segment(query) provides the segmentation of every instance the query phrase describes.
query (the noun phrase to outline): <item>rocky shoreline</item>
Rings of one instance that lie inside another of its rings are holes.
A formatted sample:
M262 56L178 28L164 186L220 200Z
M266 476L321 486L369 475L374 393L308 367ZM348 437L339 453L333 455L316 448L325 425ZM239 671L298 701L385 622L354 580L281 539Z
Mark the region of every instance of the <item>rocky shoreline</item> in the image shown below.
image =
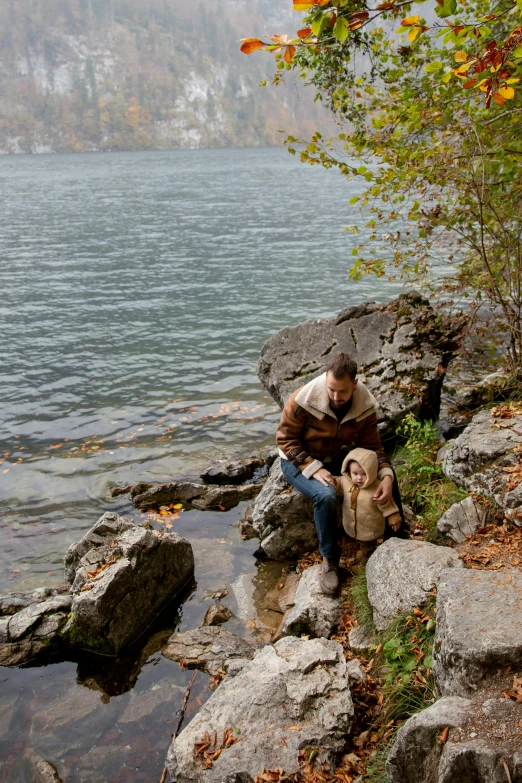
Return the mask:
M481 409L496 378L482 380L482 392L458 396L456 379L451 377L464 323L444 321L424 299L411 293L382 306L372 302L342 311L336 318L282 330L268 339L260 358L259 377L280 405L293 390L322 372L331 354L343 349L354 354L361 366L360 379L379 398L379 424L383 437L391 439L409 412L425 419L441 416L442 430L458 435L441 452L443 474L469 494L439 515L440 543L393 538L382 544L366 564L367 595L374 621L368 627L353 627L346 644L331 639L343 623L343 596L331 598L321 594L313 554L317 544L310 503L286 485L276 453L215 463L202 471L201 482L140 483L113 489L113 497L127 492L137 508L175 516L176 508L199 508L220 513L245 500L254 501L240 528L244 538L259 538L259 557L287 561L301 557L299 571L290 568L266 604L279 620L270 644L250 643L223 627L234 615L217 600L200 628L174 634L161 647L162 655L188 668L201 668L212 678L213 694L168 749L167 771L175 783L260 783L260 781L312 781L314 770L331 776L317 779L355 782L366 779L358 773L359 756L344 752L357 724L359 701L354 701L353 690L362 687L379 653L380 636L401 613L422 612L425 604L437 600L433 670L438 700L401 725L385 766L390 783L522 783L522 696L513 698L510 682L519 679L522 693L522 572L516 567L470 568L463 549L491 522L522 528L522 404ZM57 588L0 595L0 662L3 666L42 663L54 652L116 655L138 637L169 601L181 603L195 575L191 542L170 531L157 531L109 511L64 555L66 581ZM60 780L50 762L47 776L37 780ZM449 388L451 392L451 409L440 405Z

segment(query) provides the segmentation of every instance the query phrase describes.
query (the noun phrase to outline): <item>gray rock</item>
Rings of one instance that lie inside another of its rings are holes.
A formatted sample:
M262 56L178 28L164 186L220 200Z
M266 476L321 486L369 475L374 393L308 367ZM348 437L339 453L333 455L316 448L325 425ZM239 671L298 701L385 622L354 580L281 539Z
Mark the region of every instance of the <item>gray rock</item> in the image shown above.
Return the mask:
M208 488L203 496L192 500L192 505L199 509L211 509L228 510L234 507L243 501L252 499L260 493L262 484L247 484L246 485L230 486L220 486Z
M268 478L256 500L252 514L252 523L260 542L260 546L267 556L276 560L285 560L316 548L318 541L313 516L313 503L288 484L281 470L279 457L273 464Z
M323 372L330 359L341 350L354 356L359 365L361 377L365 377L367 388L377 397L380 407L378 416L382 431L390 435L408 412L421 416L438 412L440 390L444 371L457 346L455 338L459 328L444 322L427 300L412 291L385 305L372 302L345 309L334 319L305 322L295 327L288 327L272 335L263 346L258 367L258 374L263 384L281 407L292 392Z
M375 630L373 627L357 626L349 632L348 641L350 648L357 651L364 652L370 650L378 645L378 640L375 634Z
M157 484L136 485L138 490L143 489L142 492L131 490L131 495L136 506L143 510L156 509L163 505L167 505L171 503L190 502L194 499L203 496L208 490L208 486L195 482L176 481L172 482Z
M206 467L200 475L201 479L209 484L239 484L251 480L258 471L265 466L265 461L261 458L256 456L252 456L238 460L216 460Z
M61 632L67 620L67 616L71 608L72 596L51 588L42 588L28 593L5 594L1 596L0 611L0 665L9 666L19 665L55 651L61 642Z
M443 695L458 695L465 696L477 689L480 683L506 666L516 667L522 665L522 572L516 569L497 572L466 569L453 569L442 573L437 592L437 626L434 645L433 670L438 688Z
M501 751L490 747L486 741L477 739L468 742L458 743L447 743L442 752L436 783L506 783L509 779L506 774L506 766L511 766L509 756ZM511 778L512 783L516 782Z
M249 540L257 537L257 533L253 525L251 520L247 519L243 519L239 521L239 530L241 537L245 540Z
M166 647L161 651L165 657L183 664L186 668L200 668L206 670L211 676L215 676L220 670L226 671L228 661L236 658L251 659L258 647L219 627L205 626L182 633L176 633L171 636Z
M62 633L68 645L107 654L115 654L139 635L167 601L175 597L193 577L194 561L191 544L174 532L161 535L115 515L105 513L79 544L72 546L66 556L66 574L73 583L73 598L70 618Z
M225 663L226 672L229 677L233 677L240 673L244 668L250 661L250 659L244 658L235 658L233 659L229 659Z
M374 626L379 630L386 628L399 611L411 611L414 607L422 605L428 598L428 594L437 584L444 569L453 568L463 568L463 563L452 549L420 541L391 538L379 547L369 560L366 567L368 597L373 609Z
M112 745L96 745L89 750L79 761L76 769L77 780L81 783L95 783L95 781L106 781L121 773L127 759L133 750L131 745L122 746Z
M443 745L437 743L438 735L446 727L459 727L465 724L472 713L473 706L470 700L463 698L451 697L440 699L431 706L410 718L399 730L395 743L388 756L386 764L386 771L389 783L438 783L438 769Z
M225 680L171 746L167 758L169 776L178 783L220 783L224 780L249 783L265 769L283 768L288 776L299 770L299 749L310 746L319 749L319 757L332 765L343 747L351 728L353 707L341 644L321 639L306 641L288 636L273 646L265 646L234 678ZM217 732L219 744L226 729L232 729L237 742L222 752L209 769L205 769L194 753L194 744L202 739L206 732Z
M65 731L81 734L82 722L91 717L93 721L99 721L99 709L101 705L101 692L82 688L81 699L76 688L65 696L61 695L53 701L47 704L44 709L33 716L31 728L31 738L54 737L58 740ZM71 740L71 748L75 742ZM66 741L69 742L69 736Z
M449 444L443 463L443 471L445 475L459 485L465 487L470 491L492 497L504 509L519 509L522 504L522 483L512 490L508 490L507 486L510 474L502 469L512 467L520 462L520 454L514 452L515 447L522 447L522 414L506 419L492 417L490 410L483 410L476 414L461 435Z
M305 634L315 637L322 637L327 638L339 621L342 613L340 597L333 597L323 593L319 580L321 565L315 565L305 570L301 576L295 596L295 604L289 611L283 621L282 630L282 635L289 635L298 636Z
M350 660L346 662L347 669L347 673L350 679L356 682L364 683L367 679L367 675L362 666L359 659L355 658Z
M223 624L234 617L234 615L232 611L226 607L220 604L215 604L208 609L205 615L203 623L204 626L215 626Z
M439 532L446 535L457 543L461 543L468 536L472 536L477 530L486 524L487 516L487 510L474 500L472 496L468 496L463 501L453 504L441 517L437 523L437 528Z

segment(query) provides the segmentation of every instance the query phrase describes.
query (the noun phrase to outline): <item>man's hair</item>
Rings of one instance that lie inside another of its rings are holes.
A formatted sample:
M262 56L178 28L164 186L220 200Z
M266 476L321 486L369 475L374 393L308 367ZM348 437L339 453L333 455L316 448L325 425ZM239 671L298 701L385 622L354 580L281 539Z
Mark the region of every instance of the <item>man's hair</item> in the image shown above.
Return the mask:
M355 381L357 373L357 362L347 353L340 352L334 357L331 360L327 366L326 371L332 373L335 379L340 379L344 377L349 376L352 381Z

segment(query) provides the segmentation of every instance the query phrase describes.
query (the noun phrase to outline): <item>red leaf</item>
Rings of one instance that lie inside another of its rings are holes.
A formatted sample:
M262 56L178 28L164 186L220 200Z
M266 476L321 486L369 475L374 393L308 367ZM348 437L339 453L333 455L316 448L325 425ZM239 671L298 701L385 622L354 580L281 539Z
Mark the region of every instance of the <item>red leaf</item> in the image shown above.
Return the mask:
M248 55L259 49L264 47L265 43L258 38L252 39L245 39L241 47L240 46L240 51Z
M312 32L310 27L307 27L297 31L297 34L300 39L304 39L308 37L311 33Z
M463 86L465 89L473 87L477 82L479 80L475 79L470 79L472 80L468 80Z
M291 45L288 45L285 50L284 57L285 61L289 63L291 62L295 54L296 50L295 46Z

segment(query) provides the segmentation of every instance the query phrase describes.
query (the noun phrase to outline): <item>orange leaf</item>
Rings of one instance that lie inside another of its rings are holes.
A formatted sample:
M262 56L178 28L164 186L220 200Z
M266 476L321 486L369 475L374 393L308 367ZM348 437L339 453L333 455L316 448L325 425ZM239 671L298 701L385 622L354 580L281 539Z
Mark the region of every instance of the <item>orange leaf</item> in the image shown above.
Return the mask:
M416 16L412 16L408 17L401 21L401 26L410 26L415 25L419 22L420 16L418 15L414 15Z
M449 731L449 726L446 726L442 731L440 735L439 740L440 744L444 744L447 742Z
M287 63L291 62L295 54L296 50L295 46L291 45L290 45L285 48L284 58Z
M259 49L264 47L265 43L258 38L252 39L245 39L240 48L240 51L248 55Z
M311 33L312 32L310 27L307 27L297 31L297 34L300 39L304 39L308 37Z
M505 101L505 98L499 93L497 92L492 95L494 101L500 106L504 105Z

